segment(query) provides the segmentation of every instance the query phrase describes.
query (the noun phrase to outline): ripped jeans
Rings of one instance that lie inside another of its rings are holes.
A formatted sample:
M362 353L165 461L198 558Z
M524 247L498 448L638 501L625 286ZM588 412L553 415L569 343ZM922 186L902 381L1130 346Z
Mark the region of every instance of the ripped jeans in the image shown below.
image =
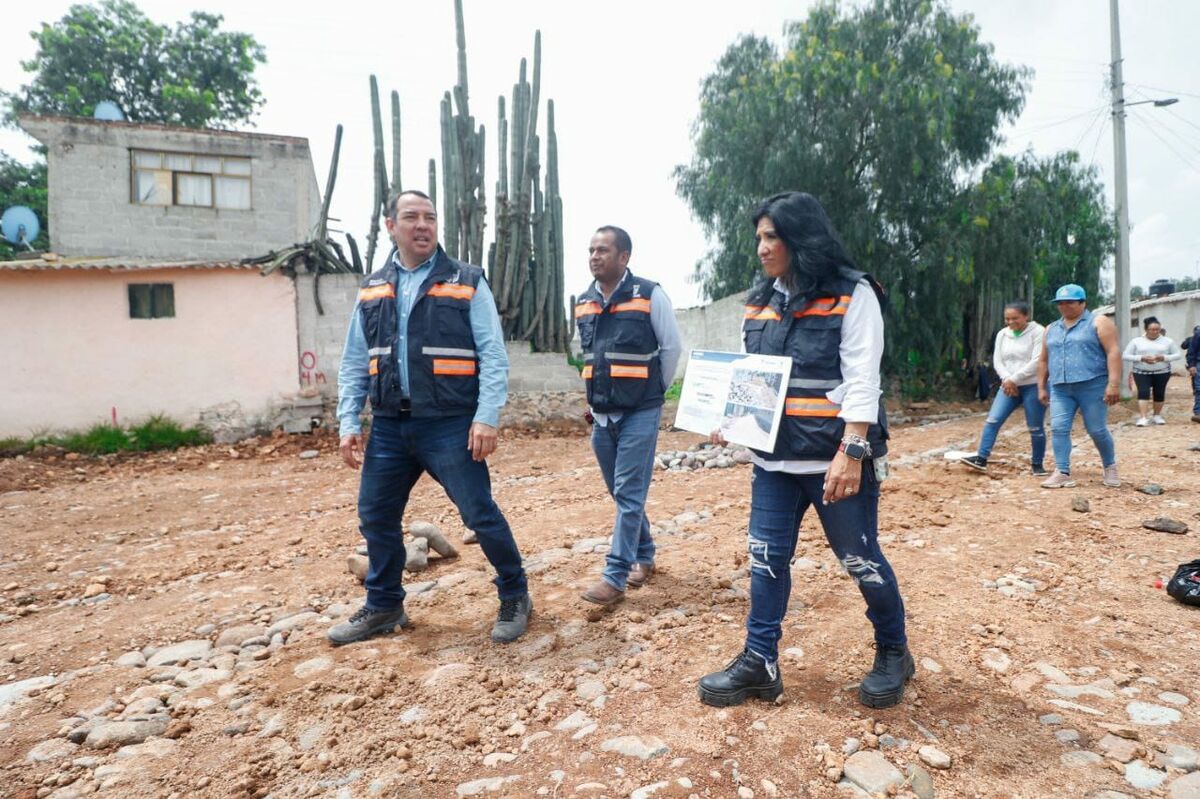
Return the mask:
M750 610L747 620L747 648L771 663L778 659L778 646L791 588L790 564L795 551L800 523L809 506L815 506L830 547L858 585L867 605L866 615L873 625L876 644L906 645L905 612L896 577L878 545L877 527L880 490L872 462L866 460L859 494L828 505L822 505L824 474L801 475L769 471L754 465L752 475L752 501L749 528L749 546L751 573Z

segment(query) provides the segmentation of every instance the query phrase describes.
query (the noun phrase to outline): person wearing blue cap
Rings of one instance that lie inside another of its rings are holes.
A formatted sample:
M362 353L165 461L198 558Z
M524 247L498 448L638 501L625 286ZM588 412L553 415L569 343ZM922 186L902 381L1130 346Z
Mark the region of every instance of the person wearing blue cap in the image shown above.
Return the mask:
M1103 485L1111 487L1120 487L1113 437L1107 428L1108 406L1119 401L1122 359L1116 326L1108 316L1094 314L1086 308L1086 291L1078 284L1066 284L1058 289L1053 300L1061 316L1047 327L1038 370L1039 400L1050 405L1052 444L1056 465L1055 472L1041 486L1047 488L1067 488L1076 485L1070 471L1071 431L1077 411L1082 414L1085 427L1099 451L1103 466Z

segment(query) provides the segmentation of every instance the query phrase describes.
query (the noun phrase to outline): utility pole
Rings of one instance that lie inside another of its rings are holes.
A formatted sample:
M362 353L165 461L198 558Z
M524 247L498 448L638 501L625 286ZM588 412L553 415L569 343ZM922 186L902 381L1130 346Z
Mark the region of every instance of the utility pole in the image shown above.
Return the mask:
M1115 257L1115 318L1121 351L1125 351L1130 339L1130 326L1131 322L1129 224L1125 129L1125 107L1119 21L1118 0L1110 0L1111 32L1111 86L1114 147L1115 207L1117 222L1117 247ZM1129 396L1126 372L1128 367L1123 364L1120 389L1123 397Z

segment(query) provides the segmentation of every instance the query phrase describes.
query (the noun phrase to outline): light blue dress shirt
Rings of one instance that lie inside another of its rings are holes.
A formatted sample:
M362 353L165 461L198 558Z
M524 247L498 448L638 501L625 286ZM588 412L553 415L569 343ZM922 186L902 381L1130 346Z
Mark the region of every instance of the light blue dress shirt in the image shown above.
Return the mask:
M470 304L469 317L478 360L479 398L474 421L498 428L499 414L507 399L507 380L508 362L500 320L492 294L486 280L481 279ZM368 347L357 302L352 313L339 371L339 400L337 410L341 436L360 434L362 430L360 416L368 396L370 380ZM407 324L421 285L432 270L437 256L436 252L428 260L413 269L405 267L394 252L392 258L397 268L396 304L399 333L396 353L407 354ZM408 361L405 355L398 358L402 395L410 397Z

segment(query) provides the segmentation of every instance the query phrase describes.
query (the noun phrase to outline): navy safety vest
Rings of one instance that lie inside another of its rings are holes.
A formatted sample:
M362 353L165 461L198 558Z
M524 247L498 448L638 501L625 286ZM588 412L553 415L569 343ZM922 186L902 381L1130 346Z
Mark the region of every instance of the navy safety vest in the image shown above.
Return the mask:
M586 385L588 402L594 411L608 413L662 406L664 390L658 341L651 323L651 302L656 283L636 276L629 272L606 304L595 282L576 301L575 316L584 355L583 377Z
M828 400L825 395L842 384L840 361L841 328L856 285L865 276L883 304L883 290L874 279L862 272L842 268L830 287L832 296L806 301L801 296L788 299L769 280L749 292L743 325L743 339L747 353L791 357L792 365L784 411L774 451L757 453L767 460L831 460L836 453L844 433L844 423L838 416L840 406ZM886 454L888 434L885 410L881 400L878 421L870 426L867 436L874 457Z
M483 276L483 269L450 258L439 246L433 268L420 287L407 323L407 353L397 353L398 331L396 299L397 267L392 257L388 258L387 265L366 277L358 294L359 310L368 347L370 380L369 393L373 415L398 417L403 409L398 357L407 357L411 413L412 417L439 417L472 414L477 407L479 390L477 356L469 315L471 301Z

